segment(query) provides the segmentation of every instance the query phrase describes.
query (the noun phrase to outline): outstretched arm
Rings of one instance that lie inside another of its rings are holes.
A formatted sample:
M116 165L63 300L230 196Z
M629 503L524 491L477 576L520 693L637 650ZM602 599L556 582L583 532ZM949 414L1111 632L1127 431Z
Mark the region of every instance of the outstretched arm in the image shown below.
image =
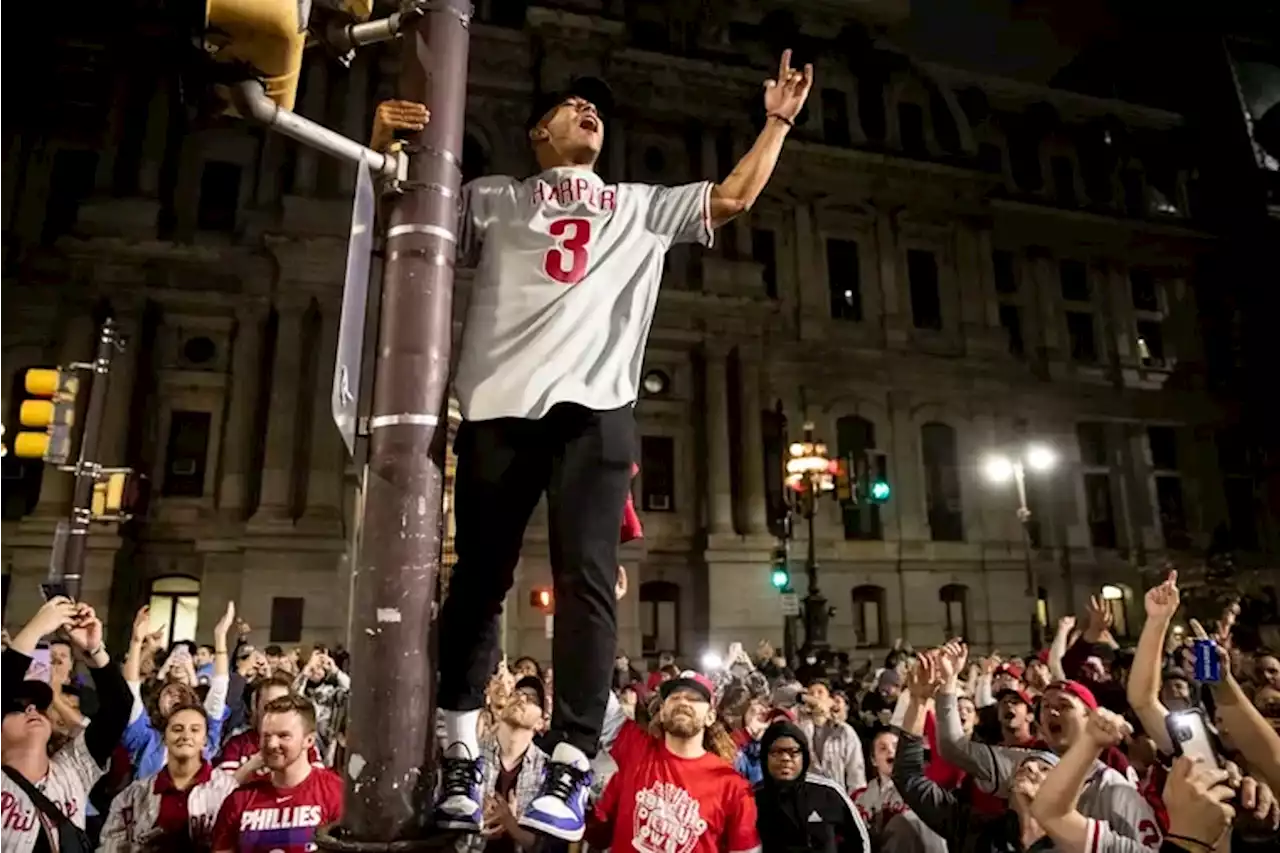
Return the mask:
M808 63L802 72L791 68L791 49L783 51L777 78L765 81L766 124L753 145L724 180L713 187L710 202L711 225L718 228L750 209L760 195L773 173L785 139L807 98L813 82L813 65Z

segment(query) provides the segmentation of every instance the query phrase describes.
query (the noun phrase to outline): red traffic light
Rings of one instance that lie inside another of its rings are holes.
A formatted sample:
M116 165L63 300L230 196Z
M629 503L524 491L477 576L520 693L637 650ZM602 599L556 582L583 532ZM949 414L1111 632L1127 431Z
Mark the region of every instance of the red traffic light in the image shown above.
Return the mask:
M542 587L531 589L530 602L531 606L546 613L551 613L554 609L554 597L552 588Z

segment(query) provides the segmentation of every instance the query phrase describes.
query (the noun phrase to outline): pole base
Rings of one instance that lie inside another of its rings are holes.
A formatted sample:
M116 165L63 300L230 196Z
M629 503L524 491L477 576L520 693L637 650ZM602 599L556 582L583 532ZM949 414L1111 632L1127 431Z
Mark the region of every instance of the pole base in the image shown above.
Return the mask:
M336 853L419 853L423 851L439 851L453 848L459 833L442 832L425 839L413 839L390 841L363 841L355 839L344 829L338 827L331 830L321 830L317 832L316 841L318 850Z

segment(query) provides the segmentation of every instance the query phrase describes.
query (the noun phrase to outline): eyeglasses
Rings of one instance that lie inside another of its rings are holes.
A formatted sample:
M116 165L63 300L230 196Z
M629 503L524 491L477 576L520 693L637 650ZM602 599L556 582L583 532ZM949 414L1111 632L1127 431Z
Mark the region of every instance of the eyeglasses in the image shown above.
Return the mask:
M772 748L769 752L770 757L788 758L794 760L802 759L803 755L803 750L799 748Z

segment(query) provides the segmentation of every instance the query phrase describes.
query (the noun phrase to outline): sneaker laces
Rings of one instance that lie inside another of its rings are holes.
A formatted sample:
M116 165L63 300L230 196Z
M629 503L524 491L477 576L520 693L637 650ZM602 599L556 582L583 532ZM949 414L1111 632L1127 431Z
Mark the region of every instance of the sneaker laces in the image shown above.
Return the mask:
M586 772L566 763L551 762L544 789L544 794L553 796L563 801L569 801L578 787L585 782Z
M449 794L459 793L470 795L472 786L481 783L479 768L476 761L472 759L457 757L451 758L445 757L442 761L442 789Z

